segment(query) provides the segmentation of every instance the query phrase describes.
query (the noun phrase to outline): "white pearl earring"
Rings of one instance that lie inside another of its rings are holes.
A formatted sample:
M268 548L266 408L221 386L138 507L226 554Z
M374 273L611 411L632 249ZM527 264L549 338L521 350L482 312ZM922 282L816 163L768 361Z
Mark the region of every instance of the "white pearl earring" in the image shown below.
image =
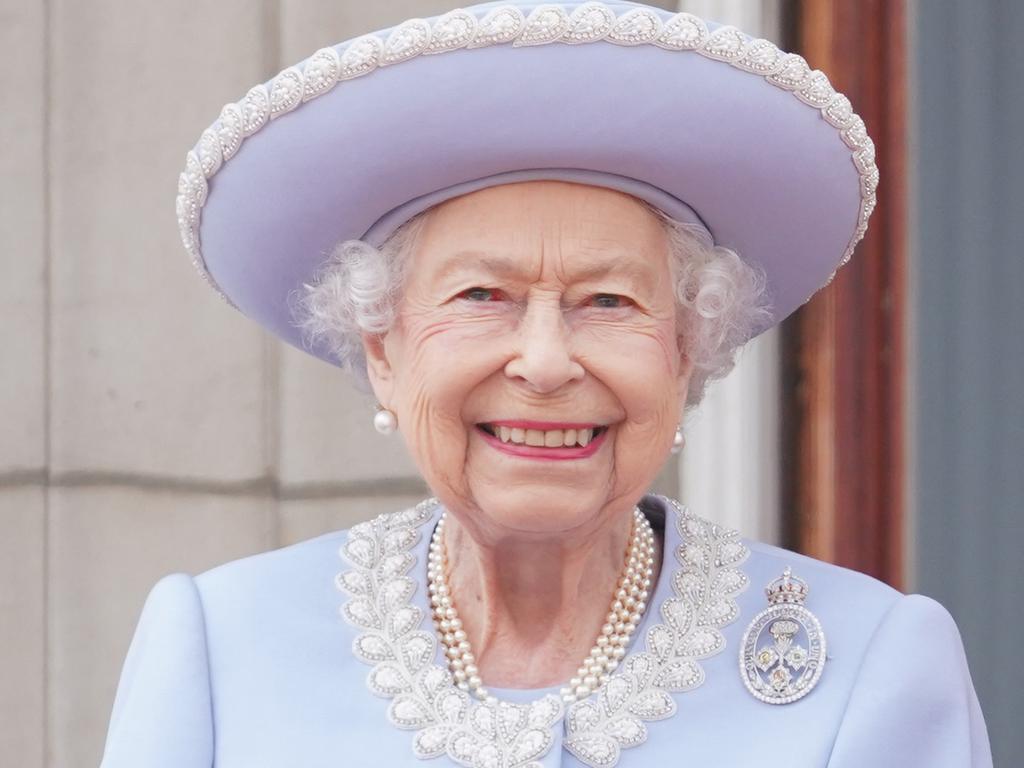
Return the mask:
M386 435L391 434L397 427L397 418L394 412L388 409L378 405L378 409L374 416L373 421L375 429L381 434Z
M682 449L685 441L681 425L678 425L675 433L672 446L670 450L672 454L678 454Z

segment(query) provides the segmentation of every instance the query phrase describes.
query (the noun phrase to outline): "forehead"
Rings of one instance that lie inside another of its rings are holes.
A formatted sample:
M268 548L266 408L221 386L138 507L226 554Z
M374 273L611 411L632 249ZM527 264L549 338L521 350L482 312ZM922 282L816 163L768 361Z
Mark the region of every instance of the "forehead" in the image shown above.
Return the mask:
M604 188L558 181L531 181L488 188L445 202L430 212L416 244L417 273L437 278L466 270L538 276L551 270L563 277L591 276L613 272L658 278L667 267L667 238L660 220L640 202L626 194Z

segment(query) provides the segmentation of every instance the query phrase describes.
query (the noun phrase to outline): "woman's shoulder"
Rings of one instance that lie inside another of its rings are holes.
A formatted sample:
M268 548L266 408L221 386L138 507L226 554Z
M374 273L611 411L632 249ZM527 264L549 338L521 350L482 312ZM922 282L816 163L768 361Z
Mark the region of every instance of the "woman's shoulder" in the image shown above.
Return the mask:
M196 587L208 612L228 604L238 606L257 601L265 607L293 603L297 594L328 596L335 596L333 577L343 567L338 553L347 539L349 529L339 529L281 547L223 563L194 576Z
M742 567L758 599L767 607L764 589L773 581L781 577L785 568L790 568L793 575L806 582L808 589L805 605L811 611L835 618L836 623L843 617L854 617L856 621L843 620L841 625L849 631L857 629L868 638L878 630L884 622L892 626L909 621L933 626L944 625L947 631L957 632L955 621L945 607L935 599L922 594L906 593L871 575L764 542L742 539L750 554Z
M853 598L882 606L891 605L906 594L879 579L854 569L838 565L768 543L747 539L741 539L750 552L745 568L755 586L767 586L768 582L781 576L787 566L797 576L807 582L812 600L819 595L834 599L841 597ZM761 584L761 575L768 578Z

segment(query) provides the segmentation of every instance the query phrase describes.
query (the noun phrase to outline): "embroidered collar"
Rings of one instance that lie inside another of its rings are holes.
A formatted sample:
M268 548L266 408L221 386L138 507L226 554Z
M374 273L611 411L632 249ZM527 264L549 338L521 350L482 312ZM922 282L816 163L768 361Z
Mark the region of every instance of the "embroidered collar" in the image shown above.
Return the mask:
M414 549L423 536L423 527L441 513L439 500L430 497L409 509L383 515L352 527L339 555L352 567L338 574L337 587L350 597L340 610L345 620L361 631L351 646L356 657L371 667L366 683L374 694L391 699L386 716L396 727L415 731L412 746L415 756L424 760L447 754L455 763L472 768L541 768L539 761L556 741L553 729L561 723L564 747L591 768L609 768L617 764L622 749L645 742L648 722L669 718L677 711L672 694L693 690L703 683L706 675L699 661L721 653L726 643L721 629L738 616L736 598L750 583L738 566L750 555L736 533L694 515L674 500L658 495L667 511L663 578L673 556L676 566L670 578L670 590L653 589L648 614L657 608L661 621L648 622L643 651L632 649L609 681L591 696L566 708L559 697L549 693L528 704L477 702L456 686L449 671L435 660L439 643L433 632L423 630L424 611L411 602L420 581ZM679 544L669 553L669 527L675 525Z

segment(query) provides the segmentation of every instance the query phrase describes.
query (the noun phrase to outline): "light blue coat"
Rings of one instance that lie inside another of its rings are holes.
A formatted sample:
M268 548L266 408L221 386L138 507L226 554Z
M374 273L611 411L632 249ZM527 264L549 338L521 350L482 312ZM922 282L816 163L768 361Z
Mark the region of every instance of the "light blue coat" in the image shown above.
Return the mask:
M389 698L370 692L368 673L381 685L389 680L382 667L356 657L353 644L359 638L365 656L393 631L403 632L393 650L422 629L432 647L421 674L444 659L435 641L424 587L426 546L441 507L427 504L369 523L224 565L195 577L175 573L157 583L147 600L124 666L111 720L102 768L314 768L457 765L449 754L422 760L413 754L413 741L452 732L460 712L445 726L434 709L404 731L388 720ZM687 574L710 591L693 605L694 615L718 616L725 648L708 658L682 659L700 670L703 682L691 690L666 694L644 690L655 701L663 695L674 712L658 720L627 716L623 721L647 734L639 746L611 746L620 766L720 766L869 768L986 768L992 765L988 738L956 625L944 607L927 597L902 594L872 578L775 547L740 539L681 511L663 497L645 496L640 506L665 532L664 567L627 656L651 659L650 634L663 620ZM819 684L800 701L770 706L754 698L742 684L738 655L743 630L767 604L762 589L788 566L811 587L806 606L819 618L827 638L827 660ZM582 766L566 742L583 738L579 729L567 735L560 718L531 734L509 729L519 748L548 740L530 766ZM492 691L501 698L525 703L558 690ZM409 693L403 709L391 698L392 713L413 717L427 693ZM496 749L507 763L513 745L496 738ZM372 589L390 572L394 590ZM418 613L419 626L394 626ZM370 603L356 603L363 588L371 589ZM608 721L600 694L594 711ZM443 686L449 704L459 696ZM344 546L350 563L338 558Z

